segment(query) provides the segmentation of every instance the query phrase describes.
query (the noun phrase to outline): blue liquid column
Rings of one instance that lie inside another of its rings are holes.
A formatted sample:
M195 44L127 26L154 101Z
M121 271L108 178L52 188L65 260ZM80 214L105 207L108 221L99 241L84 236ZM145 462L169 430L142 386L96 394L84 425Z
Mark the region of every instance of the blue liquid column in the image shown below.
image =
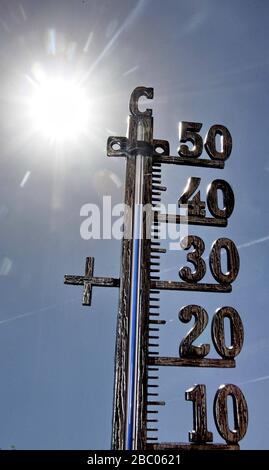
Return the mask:
M140 294L140 274L143 222L143 206L142 202L143 178L143 157L139 154L136 158L136 173L135 196L135 202L133 226L133 250L132 269L131 292L130 328L129 339L129 359L128 382L127 415L126 449L130 450L134 449L135 428L136 400L137 374L138 344L138 328L139 316Z

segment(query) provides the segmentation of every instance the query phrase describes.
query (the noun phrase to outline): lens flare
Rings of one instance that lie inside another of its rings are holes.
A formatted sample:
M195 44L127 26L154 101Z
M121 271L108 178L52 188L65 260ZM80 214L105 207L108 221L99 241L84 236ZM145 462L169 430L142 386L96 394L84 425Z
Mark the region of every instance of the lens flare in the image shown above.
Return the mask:
M47 137L52 141L69 141L75 139L80 134L86 131L89 115L89 102L83 91L79 86L72 82L67 81L60 78L52 79L47 78L39 82L35 88L34 95L31 100L31 114L37 128Z

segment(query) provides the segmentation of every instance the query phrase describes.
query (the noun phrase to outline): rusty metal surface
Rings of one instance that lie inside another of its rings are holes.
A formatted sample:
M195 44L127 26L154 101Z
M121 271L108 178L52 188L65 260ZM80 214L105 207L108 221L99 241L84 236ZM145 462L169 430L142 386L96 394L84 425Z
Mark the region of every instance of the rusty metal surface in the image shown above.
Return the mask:
M164 290L174 290L183 291L204 292L227 293L232 292L232 286L228 284L224 284L198 283L192 283L172 281L152 280L151 283L151 288L155 289Z
M193 443L202 443L202 444L213 441L213 433L210 431L208 431L207 422L207 408L206 389L205 385L201 384L200 385L196 385L185 392L185 399L188 401L192 401L193 405L193 430L189 432L189 441Z
M128 213L124 212L124 237L122 241L121 262L120 275L121 283L118 314L117 318L115 356L114 383L114 395L112 425L112 449L119 450L125 449L126 429L126 413L127 391L128 361L128 355L129 339L128 335L129 329L130 307L130 283L132 268L132 238L125 236L126 232L132 233L132 225L134 206L135 176L135 156L129 154L126 159L125 193L124 204L130 209ZM129 136L131 132L131 125L129 125Z
M190 358L168 357L163 357L160 356L156 357L148 357L148 365L164 366L181 367L203 367L210 368L208 367L217 368L234 368L236 365L235 361L232 359L203 358Z
M184 157L166 155L162 155L159 157L160 156L154 158L155 162L158 158L158 162L165 164L182 165L187 166L208 168L217 169L223 169L225 165L225 162L221 160L214 160L204 159L198 158Z
M227 227L227 219L215 218L195 216L190 216L192 215L187 216L174 214L169 214L157 213L155 217L161 223L163 222L168 223L179 224L185 225L185 224L197 226L223 227Z
M235 201L234 194L232 189L230 185L224 180L220 179L216 179L208 185L207 194L207 205L210 212L212 216L218 219L227 219L231 216L234 209ZM222 191L223 197L223 202L224 208L220 209L218 205L218 190Z
M248 425L248 409L245 397L240 389L235 385L231 384L227 384L220 387L216 394L214 402L214 417L216 426L220 435L230 444L237 444L241 440L242 440L246 433ZM230 429L229 425L227 397L231 396L233 401L234 429Z
M220 238L213 243L209 257L209 263L211 272L215 280L220 283L225 284L230 284L234 282L239 272L240 262L239 254L237 249L233 241L227 238ZM224 273L222 269L221 258L221 251L223 248L226 252L227 258L227 272Z
M182 358L203 358L209 354L210 348L210 344L202 344L198 346L194 346L192 343L202 334L206 327L208 323L208 315L205 309L200 306L194 304L183 307L179 312L178 317L181 322L185 323L189 323L194 316L195 322L193 326L181 342L179 346L179 356Z
M184 267L180 268L179 273L180 278L184 281L190 283L196 283L200 281L204 276L206 272L206 264L202 257L205 249L205 245L202 239L197 236L190 235L183 238L180 243L182 250L188 250L193 246L193 250L187 254L187 261L193 264L194 270L188 267Z
M242 321L240 316L234 308L226 306L218 309L214 315L212 322L212 338L215 348L220 356L226 359L231 358L238 356L242 349L244 340L244 329ZM226 345L225 338L224 319L228 318L230 322L230 330L231 344L228 348Z
M137 375L136 412L136 428L134 446L135 449L142 450L145 448L147 439L147 404L149 399L147 362L149 337L149 320L150 298L150 264L151 242L148 236L148 223L147 218L148 216L144 211L143 216L143 226L140 275L142 289L140 293L139 318L138 321L138 352ZM135 96L131 95L130 109L132 113L132 118L137 120L137 124L143 137L144 147L142 152L143 158L143 173L144 177L143 182L142 199L143 207L152 203L152 165L153 143L153 120L151 108L142 113L138 106L138 101L141 96L145 96L148 100L153 98L153 89L141 87L136 91Z
M155 451L162 450L169 450L196 451L214 451L218 450L225 451L235 451L240 449L239 445L215 443L195 444L175 442L161 442L157 443L147 444L147 450L151 450Z

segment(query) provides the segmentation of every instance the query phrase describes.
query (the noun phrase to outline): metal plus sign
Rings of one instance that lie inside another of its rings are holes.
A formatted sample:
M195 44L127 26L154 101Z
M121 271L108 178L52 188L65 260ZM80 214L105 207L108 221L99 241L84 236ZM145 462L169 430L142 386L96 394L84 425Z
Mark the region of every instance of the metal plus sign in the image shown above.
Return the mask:
M64 283L74 285L80 285L84 286L83 298L82 305L87 306L91 306L92 292L92 286L101 287L120 287L120 281L118 278L100 277L93 277L94 267L94 257L87 257L85 267L85 276L69 275L64 276Z

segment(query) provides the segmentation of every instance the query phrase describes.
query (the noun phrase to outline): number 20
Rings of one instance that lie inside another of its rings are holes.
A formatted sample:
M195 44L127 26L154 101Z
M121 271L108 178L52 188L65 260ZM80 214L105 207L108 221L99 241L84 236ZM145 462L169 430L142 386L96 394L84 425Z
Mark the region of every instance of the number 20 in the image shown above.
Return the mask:
M231 359L237 356L240 352L242 348L244 340L244 330L242 321L237 311L231 307L226 306L217 310L213 316L212 325L212 339L217 352L223 359ZM179 312L178 316L180 321L184 323L189 323L194 316L195 320L194 325L187 334L180 344L179 349L179 356L185 358L203 358L210 352L210 344L202 344L198 346L194 346L193 343L202 333L205 329L208 323L208 315L205 309L197 305L189 305L182 308ZM224 322L225 318L229 319L230 325L231 346L227 347L225 343L225 333Z

